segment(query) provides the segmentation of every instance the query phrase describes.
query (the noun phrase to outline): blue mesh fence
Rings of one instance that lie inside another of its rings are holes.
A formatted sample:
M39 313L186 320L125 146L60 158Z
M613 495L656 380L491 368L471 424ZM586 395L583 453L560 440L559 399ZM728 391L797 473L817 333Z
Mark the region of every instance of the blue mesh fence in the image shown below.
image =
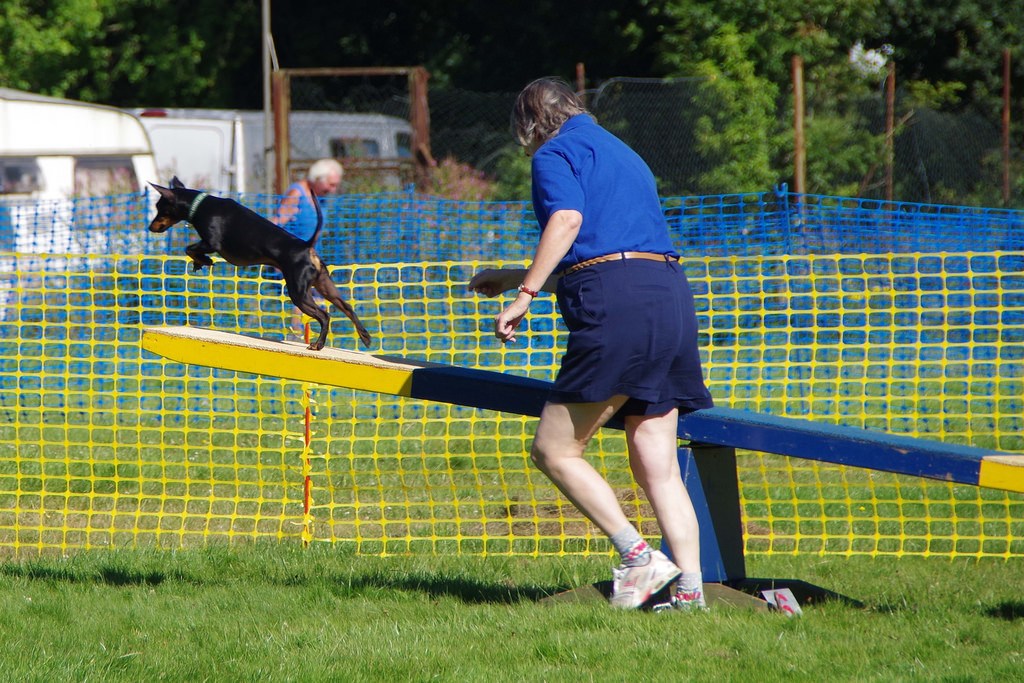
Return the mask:
M1024 244L1024 211L894 202L816 195L798 195L782 189L754 194L664 198L663 203L675 244L686 257L800 254L865 254L1020 250ZM532 256L539 232L528 202L476 202L454 201L407 191L323 198L325 225L317 248L323 258L331 265L423 261L484 260L523 260ZM106 253L160 255L178 255L196 236L185 223L157 236L145 230L152 215L152 200L135 194L110 197L23 203L0 202L0 251L42 254ZM272 195L248 194L235 198L264 216L272 213L278 199Z
M0 304L13 296L16 286L38 298L46 291L63 291L64 285L51 288L25 281L25 277L61 280L87 277L90 282L70 288L91 300L80 302L109 317L110 325L189 324L280 332L280 320L291 306L282 295L282 284L271 269L214 267L231 277L183 277L192 269L186 260L141 259L138 272L128 277L98 272L76 275L75 254L180 255L197 236L187 224L179 224L164 234L151 234L146 228L154 210L152 196L126 195L24 203L0 202ZM675 243L685 258L831 254L876 254L1012 252L1024 246L1024 211L900 203L789 193L783 189L754 194L664 198L664 208ZM334 267L374 264L459 261L521 261L532 256L539 232L527 202L459 202L407 191L366 195L345 195L323 199L325 223L318 246L322 258ZM928 294L927 261L882 258L878 286L888 294L866 292L859 295L904 297L891 305L939 309L921 314L923 319L942 314L943 306L956 305L958 280L970 288L986 287L983 277L971 274L963 259L936 261L935 283L943 292ZM31 325L45 322L47 301L22 301L21 320L0 314L0 325ZM248 194L236 198L262 215L271 215L278 198L272 195ZM807 312L815 325L839 331L843 325L839 312ZM230 301L260 293L260 310L235 311ZM193 320L188 310L209 310L210 298L219 298L216 319ZM848 265L871 284L872 259L854 259ZM720 337L745 333L746 324L715 333L714 347L736 340ZM149 306L168 297L183 304L181 309ZM763 273L765 287L771 288L771 273ZM847 293L836 292L837 309ZM359 283L340 281L339 285L357 287ZM897 276L900 268L909 269L904 278ZM906 339L889 339L886 343L905 343ZM8 341L20 337L9 329ZM781 277L808 273L777 273Z
M774 192L755 194L665 198L665 212L677 247L687 258L762 255L944 253L1016 251L1024 244L1024 211L899 203L889 204L868 200ZM520 261L532 255L539 233L527 202L458 202L409 192L343 196L323 199L325 223L318 246L322 258L332 266L443 261ZM69 262L77 254L181 255L196 234L184 223L161 235L147 232L153 202L142 195L0 204L0 251L17 253L22 270L58 278L72 277ZM131 282L109 282L112 323L136 325L148 310L147 297L175 295L170 291L148 292L147 287L161 288L176 280L147 281L145 270ZM241 287L270 294L265 315L280 316L285 306L280 281L258 268L231 269ZM238 294L223 289L236 287L235 280L190 278L180 280L182 299ZM13 255L0 258L0 296L14 289L16 264ZM271 214L278 198L251 193L237 198L261 214ZM912 259L905 262L910 271L903 287L898 277L892 283L893 291L916 291L921 285L914 272L923 265ZM184 259L167 266L159 260L141 262L159 269L178 268L183 276L191 268ZM91 273L91 291L108 291L101 273ZM197 321L146 320L145 324L201 323ZM240 320L208 321L234 328ZM936 268L956 268L957 260L937 264ZM942 288L956 284L949 278L936 280ZM870 267L870 261L856 261L855 268ZM40 260L38 267L27 267L32 258ZM979 281L964 274L970 284L977 286ZM259 317L260 311L239 314ZM103 308L102 300L89 303Z

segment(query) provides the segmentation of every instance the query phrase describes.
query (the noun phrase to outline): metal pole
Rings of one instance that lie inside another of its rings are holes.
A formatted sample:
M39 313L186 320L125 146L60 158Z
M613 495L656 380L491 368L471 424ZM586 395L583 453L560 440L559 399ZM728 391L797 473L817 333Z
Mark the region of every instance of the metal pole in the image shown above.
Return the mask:
M290 113L291 109L289 72L285 70L275 70L272 75L273 142L273 158L274 162L273 185L273 193L284 194L290 182Z

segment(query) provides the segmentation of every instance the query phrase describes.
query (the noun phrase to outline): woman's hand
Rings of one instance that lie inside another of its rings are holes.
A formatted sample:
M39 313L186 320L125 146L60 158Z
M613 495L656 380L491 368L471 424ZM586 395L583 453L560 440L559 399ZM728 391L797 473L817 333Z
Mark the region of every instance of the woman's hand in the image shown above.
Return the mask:
M468 284L468 289L489 297L494 297L506 291L514 289L520 284L526 271L522 269L485 269L474 275Z
M515 289L521 284L527 271L523 269L485 269L473 276L468 284L469 290L491 297L496 296L506 291ZM528 310L533 297L525 293L520 293L513 302L506 307L495 319L494 330L494 335L504 343L516 341L516 331Z
M495 318L494 333L496 337L504 343L515 342L517 329L529 308L532 298L526 294L521 294Z

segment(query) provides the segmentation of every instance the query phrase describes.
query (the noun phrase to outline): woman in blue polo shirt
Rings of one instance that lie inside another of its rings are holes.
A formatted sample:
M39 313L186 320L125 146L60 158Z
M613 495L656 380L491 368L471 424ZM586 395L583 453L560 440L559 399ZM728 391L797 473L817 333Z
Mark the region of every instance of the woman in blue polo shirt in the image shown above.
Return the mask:
M681 477L677 457L677 414L713 405L703 379L697 344L697 325L692 295L669 236L654 178L646 163L627 145L598 125L569 86L561 80L545 78L530 83L518 96L512 116L513 132L532 160L532 202L542 235L529 269L486 269L473 276L468 288L490 297L517 288L517 297L495 318L495 335L504 342L516 341L516 330L539 292L554 292L569 334L559 373L540 417L530 457L572 503L608 536L621 557L621 566L613 570L612 606L635 609L674 579L671 601L662 606L687 610L704 609L697 518ZM611 487L583 455L590 438L615 414L624 419L631 469L651 503L675 563L649 546L627 519Z

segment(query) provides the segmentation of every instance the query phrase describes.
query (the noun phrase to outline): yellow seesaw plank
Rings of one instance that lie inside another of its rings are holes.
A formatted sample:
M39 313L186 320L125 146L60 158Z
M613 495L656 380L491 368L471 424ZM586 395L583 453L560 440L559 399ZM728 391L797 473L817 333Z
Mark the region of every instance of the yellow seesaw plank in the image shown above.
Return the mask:
M980 468L978 485L983 487L1020 492L1024 492L1024 455L992 455L983 457Z
M410 397L413 371L429 365L406 360L395 360L355 351L348 351L327 347L318 351L308 350L305 344L288 341L276 341L207 329L183 326L145 327L142 336L142 348L164 357L178 362L320 384Z

